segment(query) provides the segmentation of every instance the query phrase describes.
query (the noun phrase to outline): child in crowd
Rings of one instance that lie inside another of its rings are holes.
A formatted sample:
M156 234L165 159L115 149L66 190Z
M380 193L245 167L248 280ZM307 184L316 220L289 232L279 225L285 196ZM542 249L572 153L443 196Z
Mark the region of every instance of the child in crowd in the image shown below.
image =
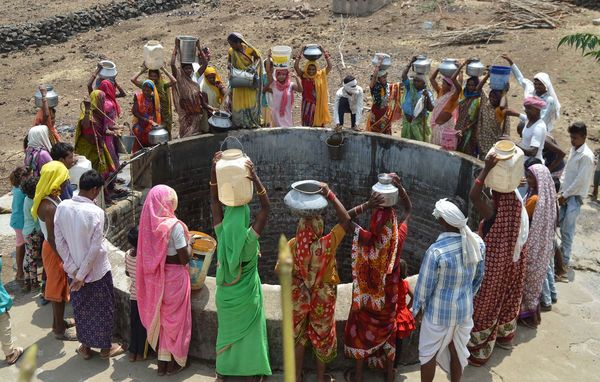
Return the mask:
M399 285L398 296L396 321L397 325L396 354L394 364L394 368L397 369L400 365L402 345L403 339L408 337L412 331L414 331L416 327L414 318L411 312L413 295L409 288L409 284L407 280L408 275L407 264L403 259L399 259L399 264L402 281ZM406 301L406 295L409 294L410 299L407 305Z
M24 292L37 291L39 287L38 274L38 266L41 266L42 260L41 255L41 251L44 238L39 225L39 221L32 219L31 211L36 188L39 178L37 177L30 177L22 181L21 188L26 197L22 205L24 217L23 233L25 244L25 258L23 264L25 275L25 281Z
M13 304L13 300L4 287L3 283L0 282L0 342L6 358L6 362L10 365L14 364L20 357L23 353L23 348L14 346L12 339L11 326L9 311ZM2 270L2 258L0 254L0 274Z
M24 223L23 203L25 198L25 196L20 187L22 180L29 176L30 171L27 167L19 166L10 174L10 180L12 187L12 193L13 197L12 202L12 211L10 219L10 227L14 229L16 237L16 266L17 266L15 279L19 282L22 283L24 279L23 263L25 254L25 243L22 231Z
M147 335L146 330L142 324L140 318L137 304L136 285L136 252L138 237L138 227L130 228L127 236L128 242L133 248L127 251L125 258L126 275L130 277L130 326L129 361L134 362L138 360L142 360L146 358L146 353Z

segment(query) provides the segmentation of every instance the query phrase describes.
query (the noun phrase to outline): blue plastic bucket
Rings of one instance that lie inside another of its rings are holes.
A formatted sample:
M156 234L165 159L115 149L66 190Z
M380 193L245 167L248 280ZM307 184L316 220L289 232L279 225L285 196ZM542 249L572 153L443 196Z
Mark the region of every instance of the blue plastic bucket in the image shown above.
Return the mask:
M495 90L505 90L508 85L511 72L511 67L503 66L490 66L490 87Z

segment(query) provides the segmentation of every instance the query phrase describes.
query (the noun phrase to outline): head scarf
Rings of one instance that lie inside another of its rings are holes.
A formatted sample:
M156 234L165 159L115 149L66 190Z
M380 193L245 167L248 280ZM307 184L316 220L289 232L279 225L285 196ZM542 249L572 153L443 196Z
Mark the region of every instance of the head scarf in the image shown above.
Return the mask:
M313 80L314 88L308 83L309 81L303 82L303 93L306 94L314 90L316 94L316 102L313 121L313 126L323 126L329 124L332 119L329 111L328 98L329 100L327 74L326 69L319 69L316 61L310 61L310 60L305 63L303 73L303 78ZM308 75L308 68L310 65L314 65L316 70L314 75Z
M467 98L478 97L482 94L476 90L475 92L472 92L472 93L467 90L467 86L465 84L463 91L464 97ZM474 81L476 86L478 86L480 82L479 78L476 76L472 76L468 78L467 82L470 81Z
M245 245L250 222L250 209L248 205L233 207L225 206L222 224L222 233L219 238L217 249L218 265L217 274L217 285L222 285L226 286L235 284L239 281L242 271L242 252Z
M31 128L28 133L28 147L39 149L46 149L49 153L52 147L50 140L48 127L45 125L38 125Z
M90 121L94 121L93 115L94 111L99 111L102 115L104 120L106 116L104 112L105 94L102 90L96 89L90 93L90 108L88 114L88 118ZM85 117L85 108L82 103L80 107L80 114L77 126L75 133L75 142L78 142L79 137L82 133L81 130L83 129L82 122ZM97 131L92 128L92 131Z
M284 118L288 103L292 108L294 101L294 96L292 91L290 95L289 88L291 83L289 69L276 69L273 74L275 87L282 93L281 102L279 108L279 115ZM281 72L285 72L286 76L284 83L280 83L277 79L277 74Z
M471 231L467 224L468 219L464 215L460 209L453 203L444 198L436 202L433 216L437 219L441 218L448 224L453 227L458 228L461 236L462 246L463 262L467 264L470 263L477 263L482 260L482 256L481 252L480 243L476 234Z
M307 78L314 79L317 75L319 71L319 67L316 61L308 60L305 64L303 70L303 76ZM315 67L315 74L311 75L308 74L308 69L311 65Z
M69 180L69 171L63 163L58 161L51 161L42 166L39 180L37 184L31 212L32 217L37 220L38 218L38 209L41 202L44 198L53 195L60 196L61 187L65 181Z
M121 114L121 109L116 99L116 91L115 87L111 81L107 80L103 80L98 88L98 90L104 91L106 99L112 101L115 107L117 115L120 116Z
M168 244L171 237L171 232L176 224L181 224L187 240L189 236L187 226L174 215L177 207L177 195L174 189L165 185L156 185L149 191L144 203L140 217L137 250L136 272L137 298L140 318L144 326L149 329L149 333L158 331L153 330L160 320L160 309L165 281L165 262L168 250ZM158 338L147 338L155 348L157 339Z
M358 89L357 87L358 83L356 79L355 79L351 81L343 84L343 88L345 92L351 95L353 95L357 93Z
M547 93L554 99L555 103L555 113L554 118L557 119L560 117L560 113L561 105L556 94L553 86L550 79L549 74L541 72L534 76L534 79L536 79L543 83L547 90Z
M142 85L142 89L146 86L150 87L153 92L153 96L154 108L156 116L156 120L154 122L158 123L159 124L161 123L160 102L160 98L158 94L157 88L152 80L146 79L148 80L143 81ZM142 91L141 96L145 100L145 96L143 92Z
M220 76L215 67L211 66L207 66L204 72L204 78L202 82L201 87L208 86L215 93L218 105L221 105L223 101L223 96L219 88L205 79L209 75L215 75L215 83L222 83L222 80Z
M539 110L543 109L546 105L545 101L539 97L535 96L530 96L525 98L523 102L525 107L526 106L530 106L535 108Z

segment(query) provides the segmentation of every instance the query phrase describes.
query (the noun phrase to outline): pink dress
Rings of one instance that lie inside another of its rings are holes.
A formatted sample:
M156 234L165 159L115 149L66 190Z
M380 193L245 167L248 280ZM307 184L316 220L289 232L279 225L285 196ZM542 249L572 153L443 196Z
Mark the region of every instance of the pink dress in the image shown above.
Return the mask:
M294 100L293 93L293 84L289 83L282 91L276 82L274 82L272 87L273 95L273 101L271 109L272 117L271 127L293 127L293 117L292 113ZM284 106L283 113L281 106L286 92L287 94L288 105Z

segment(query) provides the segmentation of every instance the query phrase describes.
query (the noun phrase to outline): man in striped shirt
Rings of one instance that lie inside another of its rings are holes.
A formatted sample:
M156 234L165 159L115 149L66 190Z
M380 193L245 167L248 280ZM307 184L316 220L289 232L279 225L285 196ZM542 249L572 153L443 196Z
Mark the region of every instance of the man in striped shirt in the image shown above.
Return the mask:
M485 246L483 240L469 229L467 225L465 202L460 197L438 200L433 214L445 230L429 248L422 261L413 301L413 313L418 321L422 320L419 343L419 356L421 364L421 381L433 381L437 362L450 376L452 382L460 381L463 369L468 363L469 352L467 346L472 328L473 298L483 280Z

